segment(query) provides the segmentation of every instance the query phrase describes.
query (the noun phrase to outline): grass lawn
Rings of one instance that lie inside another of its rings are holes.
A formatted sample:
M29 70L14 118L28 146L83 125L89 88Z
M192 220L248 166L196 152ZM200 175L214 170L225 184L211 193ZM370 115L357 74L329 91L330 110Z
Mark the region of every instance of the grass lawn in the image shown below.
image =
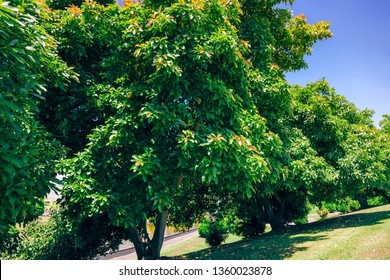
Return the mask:
M248 240L243 240L233 235L220 248L212 249L205 244L204 239L197 237L171 246L162 251L162 256L172 259L177 259L228 260L318 260L390 260L390 205L386 205L328 218L322 221L318 221L308 224L288 227L282 232L268 232L257 238Z

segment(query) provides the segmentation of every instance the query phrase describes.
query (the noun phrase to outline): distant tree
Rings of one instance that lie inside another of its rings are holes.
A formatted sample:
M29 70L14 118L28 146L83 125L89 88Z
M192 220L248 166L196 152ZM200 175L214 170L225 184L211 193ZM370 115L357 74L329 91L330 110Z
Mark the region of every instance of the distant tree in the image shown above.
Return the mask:
M381 187L376 189L375 191L386 199L389 204L390 202L390 115L385 114L387 115L383 115L383 119L380 122L380 132L379 138L381 146L382 157L384 166L385 166L385 170L384 174L386 175L385 181Z
M384 114L382 120L381 119L380 122L379 122L381 130L383 133L390 134L390 115L386 114Z
M304 87L296 87L292 90L297 101L294 110L294 122L297 127L301 128L304 133L310 139L312 147L339 173L337 183L333 188L333 194L325 199L342 199L348 197L358 199L362 207L367 207L367 197L375 194L375 190L381 189L385 181L385 172L384 159L386 158L377 128L373 124L372 117L373 111L367 110L360 110L353 104L337 93L328 84L324 79L315 83L311 83Z
M267 121L267 127L281 139L283 144L282 152L278 155L274 154L273 159L280 166L271 171L272 181L264 181L254 185L253 203L258 207L251 207L253 214L252 218L246 209L240 213L247 212L249 221L259 221L262 216L265 222L271 223L272 229L280 229L285 224L293 219L306 214L306 204L308 197L319 189L328 188L331 181L335 179L334 171L311 146L310 142L291 119L292 112L295 102L288 85L283 77L285 72L298 70L306 67L305 56L311 54L311 48L316 41L332 37L328 22L321 22L311 25L307 21L303 15L294 16L290 10L276 7L274 6L283 3L292 5L293 1L241 1L243 14L240 18L241 22L238 26L240 35L250 47L251 51L247 53L247 57L256 70L252 72L252 77L250 84L250 90L258 110ZM261 223L258 223L260 231L262 227ZM293 201L295 210L291 208Z
M376 128L369 128L363 125L354 125L351 129L348 137L343 146L346 152L345 156L339 160L340 178L344 186L345 192L352 197L358 200L362 208L368 207L367 198L371 196L375 193L375 190L382 190L386 182L386 174L387 170L383 160L385 160L384 155L386 151L380 142L379 134Z

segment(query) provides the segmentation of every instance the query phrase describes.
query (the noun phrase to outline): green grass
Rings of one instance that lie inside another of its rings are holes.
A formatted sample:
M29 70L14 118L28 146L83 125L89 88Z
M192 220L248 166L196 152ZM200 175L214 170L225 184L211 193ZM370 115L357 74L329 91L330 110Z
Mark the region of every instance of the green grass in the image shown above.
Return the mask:
M268 232L257 238L248 240L243 240L235 236L229 238L225 244L215 250L205 245L203 238L194 238L171 246L162 251L162 256L172 259L198 259L207 260L211 259L218 260L228 259L233 260L343 260L364 260L368 259L377 260L390 260L390 204L333 217L308 224L288 227L282 232Z

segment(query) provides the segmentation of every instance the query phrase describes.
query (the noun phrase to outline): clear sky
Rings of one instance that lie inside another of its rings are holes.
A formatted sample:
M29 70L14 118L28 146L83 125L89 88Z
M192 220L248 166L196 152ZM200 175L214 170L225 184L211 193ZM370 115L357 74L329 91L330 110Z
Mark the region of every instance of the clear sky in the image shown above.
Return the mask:
M375 111L374 121L377 125L383 114L390 114L390 0L296 0L291 8L295 15L304 14L310 23L326 20L330 22L334 37L325 41L321 41L314 45L312 55L307 57L308 69L287 74L286 78L290 83L304 85L309 82L316 81L324 77L329 82L331 87L335 88L337 93L342 95L361 109L369 108Z

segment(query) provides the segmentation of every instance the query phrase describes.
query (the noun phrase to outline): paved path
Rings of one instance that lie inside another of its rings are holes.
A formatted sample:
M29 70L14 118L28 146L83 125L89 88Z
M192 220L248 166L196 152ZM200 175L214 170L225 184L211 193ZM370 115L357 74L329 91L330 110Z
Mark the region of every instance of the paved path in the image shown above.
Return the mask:
M137 260L137 257L134 248L130 242L126 242L120 246L120 248L118 252L109 255L103 256L98 257L98 260ZM163 249L178 242L184 241L192 238L198 236L198 231L197 229L193 229L186 232L177 234L171 236L167 236L164 240L163 247Z

